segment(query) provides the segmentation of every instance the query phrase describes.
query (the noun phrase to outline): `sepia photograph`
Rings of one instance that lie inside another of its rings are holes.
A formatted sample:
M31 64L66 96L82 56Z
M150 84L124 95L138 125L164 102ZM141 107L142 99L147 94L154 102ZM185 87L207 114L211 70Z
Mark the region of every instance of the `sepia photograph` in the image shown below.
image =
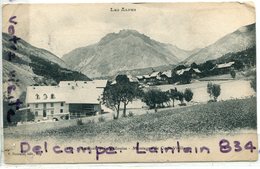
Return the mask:
M254 4L249 2L234 2L200 3L116 3L94 4L7 4L2 6L3 15L2 22L2 87L4 147L5 163L14 164L53 163L108 163L131 162L232 161L256 161L258 157L256 95L256 25Z

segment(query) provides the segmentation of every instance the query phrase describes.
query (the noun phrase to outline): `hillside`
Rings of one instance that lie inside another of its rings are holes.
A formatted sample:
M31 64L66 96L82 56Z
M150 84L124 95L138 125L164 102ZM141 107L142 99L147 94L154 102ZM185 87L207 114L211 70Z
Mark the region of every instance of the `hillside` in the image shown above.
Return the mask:
M10 48L11 43L10 43L9 39L12 37L6 33L2 33L2 40L3 52L6 52L12 50L12 52L17 54L18 56L19 54L19 58L26 61L29 61L27 56L31 55L37 57L43 58L43 59L52 61L52 62L57 64L61 67L63 68L67 68L68 66L64 61L50 52L44 49L38 48L31 45L22 39L19 40L17 46L17 50L14 50Z
M239 61L243 63L243 64L250 65L256 65L256 46L252 46L254 47L251 47L245 50L238 52L232 53L228 53L224 55L216 60L219 63L229 62L232 61Z
M165 47L169 50L181 61L183 61L193 54L197 53L200 50L202 49L198 48L191 50L185 50L181 49L174 45L170 44L165 44Z
M97 43L89 46L78 48L64 55L62 59L74 69L79 71L92 77L97 77L112 76L119 71L129 70L136 69L141 69L149 67L155 67L165 65L173 64L177 64L180 60L177 56L173 54L167 45L154 40L149 37L134 30L122 30L118 33L112 33L108 34L104 37Z
M189 64L194 63L192 62L198 63L202 63L208 60L214 60L228 53L234 53L242 51L252 47L256 45L255 37L256 39L255 30L255 23L250 25L244 26L233 32L225 36L214 43L200 50L196 53L193 54L184 61L184 63Z
M18 49L14 50L11 46L11 42L8 40L12 37L6 33L2 33L3 37L3 49L2 53L3 59L3 88L6 89L8 84L9 75L11 71L16 71L16 87L15 94L16 98L20 98L24 101L24 92L26 91L26 87L32 85L47 85L56 84L62 80L90 80L88 77L78 72L68 69L66 63L59 58L53 54L43 49L37 48L33 46L21 39L17 43L16 48ZM9 62L8 56L8 52L15 53L16 56ZM3 92L4 96L6 95L6 91Z

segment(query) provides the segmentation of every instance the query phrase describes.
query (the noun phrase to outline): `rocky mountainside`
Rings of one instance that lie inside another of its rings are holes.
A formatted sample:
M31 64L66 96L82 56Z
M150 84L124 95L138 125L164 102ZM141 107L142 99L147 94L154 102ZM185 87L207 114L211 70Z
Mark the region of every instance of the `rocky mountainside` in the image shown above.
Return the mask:
M226 54L230 53L234 53L246 50L247 49L252 48L256 44L255 23L240 28L232 33L228 34L214 43L200 50L196 53L193 54L184 61L184 63L189 64L194 63L192 62L198 63L202 63L208 60L214 60Z
M182 56L178 58L177 53L181 53L181 49L180 49L174 53L170 48L175 48L174 47L154 40L149 37L134 30L122 30L118 33L112 33L108 34L104 37L97 43L89 46L78 48L64 55L62 59L74 69L86 74L91 77L99 77L112 76L116 74L117 72L127 70L139 69L179 63L181 58L185 57L185 51L182 52Z

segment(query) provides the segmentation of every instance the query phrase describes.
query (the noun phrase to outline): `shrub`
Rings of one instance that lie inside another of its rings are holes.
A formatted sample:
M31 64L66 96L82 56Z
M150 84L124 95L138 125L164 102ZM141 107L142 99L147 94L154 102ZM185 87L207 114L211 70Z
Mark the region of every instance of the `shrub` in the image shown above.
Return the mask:
M83 125L83 123L82 119L77 119L77 126L79 126Z
M179 76L180 80L180 84L190 84L192 76L191 78L191 74L187 73L183 73L183 74Z
M105 118L102 116L98 118L98 121L101 122L105 122Z
M220 94L221 90L220 85L216 84L212 84L210 81L207 86L207 91L212 99L212 96L215 102L216 102L218 97Z
M179 92L178 90L178 94L176 95L178 95L178 99L181 103L182 105L184 100L184 96L183 92Z
M230 73L231 77L234 79L236 77L236 73L235 70L231 70Z
M186 90L185 88L184 95L184 99L188 102L190 102L192 100L193 96L193 91L192 93L191 89L187 88Z
M128 114L128 117L133 117L134 115L134 114L131 110Z
M95 122L93 118L92 120L88 120L87 123L88 124L94 124Z

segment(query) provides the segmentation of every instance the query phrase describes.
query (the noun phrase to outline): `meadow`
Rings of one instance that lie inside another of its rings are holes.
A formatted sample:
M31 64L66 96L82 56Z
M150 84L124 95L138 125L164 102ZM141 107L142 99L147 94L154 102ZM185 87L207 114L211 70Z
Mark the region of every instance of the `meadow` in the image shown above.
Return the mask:
M179 138L187 136L197 135L206 136L206 137L223 132L231 133L234 132L240 132L241 130L256 129L256 96L244 99L235 99L210 103L185 107L176 109L168 109L162 110L156 113L152 112L136 116L121 118L117 120L94 122L85 122L81 124L76 124L73 126L56 129L55 128L44 131L31 133L27 132L25 133L21 132L15 134L14 138L27 138L41 140L50 138L63 141L84 141L84 140L100 142L104 141L119 142L124 142L138 140L150 141L157 140L164 140L170 138ZM5 133L7 137L12 137L12 134Z

